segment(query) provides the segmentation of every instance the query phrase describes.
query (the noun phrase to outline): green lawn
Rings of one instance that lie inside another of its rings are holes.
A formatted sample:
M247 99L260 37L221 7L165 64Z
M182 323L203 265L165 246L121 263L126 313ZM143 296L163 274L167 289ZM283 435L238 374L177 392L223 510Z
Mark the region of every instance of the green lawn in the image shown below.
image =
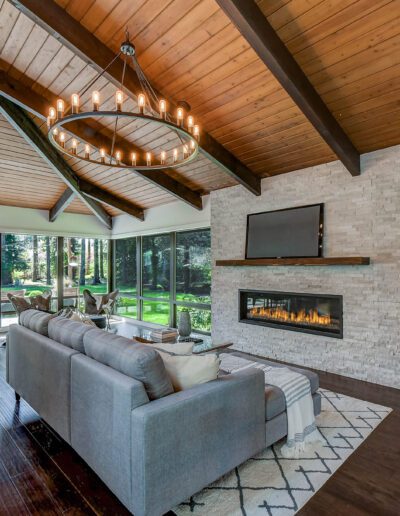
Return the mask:
M157 298L161 301L143 300L143 321L168 326L169 324L170 307L169 302L169 292L145 289L144 292L144 297ZM136 291L127 287L121 287L117 310L118 315L136 319L137 317L137 308ZM192 324L195 329L206 331L210 331L211 327L211 316L209 310L190 309L192 320ZM3 287L2 291L7 292L25 289L27 295L36 292L43 292L52 289L52 286L40 284L23 284L23 285L8 287ZM177 293L176 297L177 301L210 304L210 296L201 296L190 294ZM107 293L107 284L101 284L99 285L90 285L80 286L79 290L82 295L84 289L88 289L94 294ZM182 307L178 307L178 311L182 310Z

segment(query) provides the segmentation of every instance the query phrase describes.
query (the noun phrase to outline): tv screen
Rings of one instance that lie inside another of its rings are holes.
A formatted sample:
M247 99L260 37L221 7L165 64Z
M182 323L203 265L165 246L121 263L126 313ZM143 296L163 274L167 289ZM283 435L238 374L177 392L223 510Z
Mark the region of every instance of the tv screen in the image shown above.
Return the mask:
M323 211L323 203L309 206L259 213L248 215L247 224L246 253L246 259L258 258L317 257L322 255Z

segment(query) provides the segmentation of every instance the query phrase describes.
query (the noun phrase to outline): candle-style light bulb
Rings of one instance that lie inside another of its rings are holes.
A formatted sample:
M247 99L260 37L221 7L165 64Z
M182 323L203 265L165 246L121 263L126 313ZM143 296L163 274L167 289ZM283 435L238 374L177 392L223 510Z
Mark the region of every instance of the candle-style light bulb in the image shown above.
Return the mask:
M57 118L59 119L63 117L64 112L65 108L65 104L63 100L62 99L58 99L57 102Z
M188 116L187 121L188 129L190 133L192 132L194 124L194 120L193 116Z
M123 97L123 93L121 90L117 90L115 95L116 105L116 109L117 111L121 111L122 109Z
M76 154L77 152L78 141L74 138L73 138L71 142L71 148L72 154Z
M173 151L173 162L176 163L178 158L178 150L175 148Z
M177 112L177 125L179 126L183 126L184 111L182 107L178 107Z
M71 108L72 114L75 114L79 112L80 99L78 94L74 93L71 97Z
M185 159L188 155L188 147L185 143L185 145L183 145L183 158Z
M117 164L120 164L122 156L122 155L121 151L116 151L115 156Z
M101 163L105 163L105 150L104 148L100 148L100 159Z
M195 148L195 142L194 140L190 140L190 146L191 150L194 150Z
M56 119L56 111L54 107L50 107L49 110L49 120L50 118L52 122L53 121Z
M164 151L162 151L160 155L160 160L162 165L164 165L166 161L166 152Z
M85 144L85 159L89 159L90 157L90 148L89 144Z
M59 132L59 131L57 127L55 129L54 127L53 134L53 135L56 140Z
M63 147L64 149L65 143L65 134L64 132L60 132L59 139L61 147Z
M100 93L97 91L93 91L92 93L92 97L93 111L97 111L99 110L100 100Z
M136 152L132 152L131 155L132 166L136 166L137 162L137 156Z
M198 125L194 125L193 130L193 134L196 139L199 140L200 132L199 126Z
M145 95L142 93L140 93L137 98L139 110L142 115L144 112L145 102L146 104Z
M159 109L161 118L165 119L166 117L166 101L162 99L159 103Z
M146 162L147 166L151 166L151 162L152 156L150 152L147 152L146 155Z

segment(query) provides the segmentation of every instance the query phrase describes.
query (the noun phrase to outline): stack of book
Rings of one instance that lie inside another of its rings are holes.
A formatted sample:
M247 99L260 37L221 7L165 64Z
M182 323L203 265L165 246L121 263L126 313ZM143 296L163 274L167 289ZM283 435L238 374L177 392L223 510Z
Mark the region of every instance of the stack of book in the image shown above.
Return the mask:
M178 334L177 330L173 328L166 328L164 329L157 329L152 331L151 334L151 339L156 342L173 342L177 340Z

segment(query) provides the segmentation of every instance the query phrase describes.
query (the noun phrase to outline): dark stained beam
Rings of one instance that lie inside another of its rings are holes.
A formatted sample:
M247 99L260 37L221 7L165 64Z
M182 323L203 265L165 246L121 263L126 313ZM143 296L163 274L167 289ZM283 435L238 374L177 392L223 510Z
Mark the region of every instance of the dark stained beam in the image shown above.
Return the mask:
M60 197L54 205L49 211L49 221L54 222L58 217L61 213L62 214L72 201L75 196L74 192L71 188L67 187L67 188Z
M35 22L55 37L85 61L95 66L99 71L105 68L115 56L114 52L105 45L62 8L52 0L41 1L35 0L10 0L13 5ZM255 195L261 195L261 179L210 135L202 131L200 143L200 152L209 158ZM140 83L134 70L128 66L126 70L124 82L125 89L135 98L142 89ZM107 69L104 75L108 80L119 88L121 79L122 67L122 60L118 59ZM172 111L177 107L170 101L169 106ZM159 97L163 97L161 92Z
M144 213L143 209L136 207L129 202L110 193L102 189L97 186L86 181L82 179L79 179L79 184L81 192L87 196L116 208L123 212L128 214L140 220L144 221Z
M21 82L11 77L3 71L0 70L0 90L1 94L19 105L44 121L47 116L49 107L55 104L57 97L50 94L48 99L41 96L28 88ZM132 169L135 173L155 185L198 210L202 210L202 199L200 194L192 190L163 172L153 171L140 171ZM71 134L97 148L103 147L107 150L111 150L111 138L105 136L88 124L83 121L72 122L65 126ZM133 151L142 152L140 149L136 148L129 142L122 138L118 138L118 147L126 157Z
M99 220L110 229L112 228L112 219L100 204L96 201L87 197L80 191L78 179L73 171L47 139L33 121L23 109L4 97L0 95L0 111L9 122L53 169L56 173L90 209Z
M287 92L353 176L360 175L360 154L323 101L294 58L274 30L254 0L216 0L219 5L225 13Z

